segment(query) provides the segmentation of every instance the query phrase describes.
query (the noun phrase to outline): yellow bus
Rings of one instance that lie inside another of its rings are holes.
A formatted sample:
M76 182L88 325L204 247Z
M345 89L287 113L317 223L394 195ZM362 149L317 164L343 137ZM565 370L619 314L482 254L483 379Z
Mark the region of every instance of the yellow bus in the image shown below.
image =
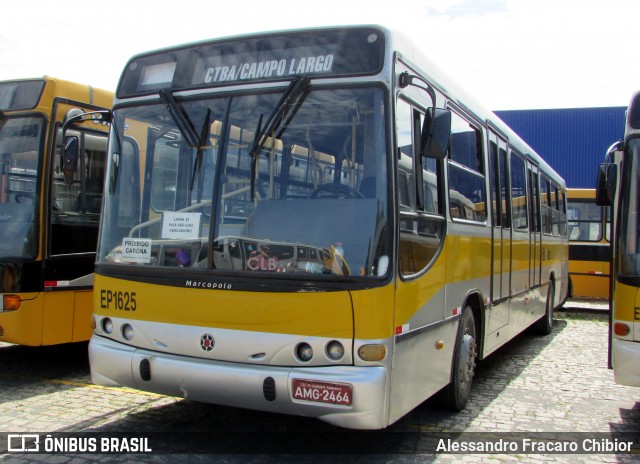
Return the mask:
M92 380L102 386L124 386L211 403L314 417L338 426L363 429L385 428L440 390L447 406L460 411L469 397L476 364L529 326L546 335L552 330L554 308L564 300L569 285L565 181L499 119L481 107L418 52L408 40L376 25L271 32L202 42L137 55L128 62L119 83L114 104L95 284L95 328L89 347Z
M99 112L112 107L113 93L51 77L0 82L0 341L35 346L88 340L91 336L92 292L93 274L107 145L108 127L101 121ZM81 114L93 114L89 121L70 125L64 145L75 147L80 157L65 158L61 136L64 120Z
M610 232L611 228L610 209L596 204L595 189L575 189L569 188L567 192L567 211L569 246L569 262L570 296L580 298L590 298L609 299L610 269Z
M632 97L627 110L624 131L624 138L611 146L606 156L605 163L600 166L596 194L598 205L611 206L613 213L614 233L612 243L612 293L610 303L610 329L609 358L610 366L613 370L616 384L640 387L640 244L639 240L640 184L640 91Z

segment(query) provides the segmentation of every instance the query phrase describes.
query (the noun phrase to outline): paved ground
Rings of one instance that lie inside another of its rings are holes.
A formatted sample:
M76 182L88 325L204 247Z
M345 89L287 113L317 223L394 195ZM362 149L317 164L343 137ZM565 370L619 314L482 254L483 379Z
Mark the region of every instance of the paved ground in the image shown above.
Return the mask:
M94 432L116 437L120 433L164 432L163 441L182 440L174 451L194 450L186 436L198 440L208 439L208 448L217 454L168 454L142 455L120 454L0 454L0 463L44 462L59 463L104 462L325 462L483 462L561 462L565 463L640 462L640 455L627 453L567 455L529 452L482 454L433 454L434 438L441 436L458 441L472 441L494 436L505 441L548 436L540 433L551 433L554 440L604 436L597 433L625 432L640 438L640 390L616 385L607 364L607 308L605 303L573 300L567 303L565 310L557 313L553 334L547 337L524 334L479 365L469 405L457 415L439 408L436 399L429 400L384 432L357 433L344 431L314 420L202 404L129 390L98 387L90 383L85 344L43 348L29 348L0 343L0 450L7 433L38 433L43 440L47 433L68 432L54 437L86 437L83 432Z

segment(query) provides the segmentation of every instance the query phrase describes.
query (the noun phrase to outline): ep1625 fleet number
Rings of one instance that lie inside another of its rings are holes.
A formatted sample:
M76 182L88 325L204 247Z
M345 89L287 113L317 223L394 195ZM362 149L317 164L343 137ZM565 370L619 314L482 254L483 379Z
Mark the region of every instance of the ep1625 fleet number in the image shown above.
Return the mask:
M129 311L136 311L137 307L136 298L136 292L105 290L100 290L100 305L101 309L109 309Z

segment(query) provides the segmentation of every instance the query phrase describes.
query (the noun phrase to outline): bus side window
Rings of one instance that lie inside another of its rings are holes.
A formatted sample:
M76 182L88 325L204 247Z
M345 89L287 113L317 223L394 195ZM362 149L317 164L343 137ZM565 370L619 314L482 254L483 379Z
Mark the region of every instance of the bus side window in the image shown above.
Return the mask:
M542 175L541 184L541 199L542 227L542 232L546 234L551 234L552 230L552 219L551 198L550 181Z
M526 188L525 165L524 160L512 152L511 161L511 187L512 209L512 215L513 227L515 230L526 231L529 225L528 220Z
M403 100L397 100L397 135L398 145L397 149L398 165L397 179L398 185L398 207L400 214L400 245L399 268L402 275L406 277L418 274L429 266L441 245L443 236L444 218L438 219L432 216L439 214L437 165L438 161L424 157L416 158L415 153L424 119L424 113Z
M397 105L397 135L398 145L397 149L398 155L398 176L399 206L401 210L412 210L414 206L413 196L414 192L412 186L413 181L414 157L412 122L412 110L409 104L399 99Z
M452 129L448 168L449 182L450 214L452 218L461 219L477 222L485 222L487 218L486 213L486 197L485 178L482 145L482 137L480 131L455 113L452 113Z

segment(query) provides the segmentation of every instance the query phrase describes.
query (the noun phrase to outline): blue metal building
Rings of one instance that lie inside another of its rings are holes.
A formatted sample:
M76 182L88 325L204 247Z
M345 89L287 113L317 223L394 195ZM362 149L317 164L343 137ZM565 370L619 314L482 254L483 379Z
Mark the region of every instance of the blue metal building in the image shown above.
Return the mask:
M602 108L587 108L498 111L494 112L522 138L563 177L570 188L595 188L597 167L603 161L608 147L623 136L626 107L604 107Z

